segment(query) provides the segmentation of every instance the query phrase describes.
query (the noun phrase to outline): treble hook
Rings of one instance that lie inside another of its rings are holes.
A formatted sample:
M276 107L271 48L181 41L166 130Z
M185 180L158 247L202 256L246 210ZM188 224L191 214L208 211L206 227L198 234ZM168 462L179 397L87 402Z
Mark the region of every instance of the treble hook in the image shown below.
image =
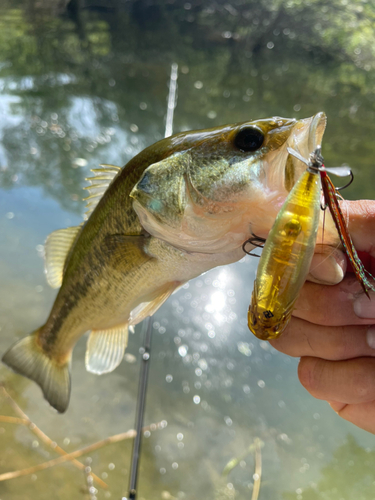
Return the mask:
M354 175L352 171L349 166L331 167L324 167L324 160L321 154L321 149L319 145L315 150L310 156L309 160L305 159L300 153L291 148L286 148L290 154L304 163L310 168L321 171L324 170L336 176L341 177L345 177L350 176L349 182L343 186L339 187L335 187L335 190L338 191L342 190L350 186L354 179Z
M246 244L250 244L255 247L259 248L263 248L264 243L267 240L258 236L251 232L252 236L252 237L245 241L242 246L243 251L248 255L260 258L260 255L255 254L250 252L246 250Z
M350 186L354 179L354 175L351 169L349 169L350 171L350 178L349 182L345 185L340 187L335 187L336 191L340 191Z

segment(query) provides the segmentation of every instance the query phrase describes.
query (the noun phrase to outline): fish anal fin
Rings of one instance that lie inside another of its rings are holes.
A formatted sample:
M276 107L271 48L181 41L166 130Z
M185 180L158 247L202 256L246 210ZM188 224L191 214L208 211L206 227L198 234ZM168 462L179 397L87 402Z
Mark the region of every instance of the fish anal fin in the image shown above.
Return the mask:
M74 226L52 232L47 238L45 245L45 271L48 283L52 288L56 288L60 287L62 283L64 267L67 256L76 237L82 226Z
M128 324L123 324L108 329L92 330L88 339L85 360L86 368L90 373L101 374L111 372L121 363L124 355L128 340Z
M153 315L170 296L174 291L182 285L182 282L171 282L166 284L157 290L150 298L150 300L141 303L131 311L129 323L132 325L135 325L139 323L147 317Z
M19 374L27 377L36 382L41 388L45 398L51 406L61 413L65 412L68 406L70 397L70 365L71 355L68 356L63 364L59 363L48 356L39 345L37 341L38 329L32 334L15 343L3 356L2 361L9 367Z

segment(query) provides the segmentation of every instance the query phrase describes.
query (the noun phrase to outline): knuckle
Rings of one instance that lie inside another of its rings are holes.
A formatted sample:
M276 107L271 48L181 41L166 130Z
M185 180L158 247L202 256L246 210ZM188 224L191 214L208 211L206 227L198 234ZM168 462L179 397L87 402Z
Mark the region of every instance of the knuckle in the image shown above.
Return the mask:
M299 364L298 369L298 375L300 382L307 391L315 397L316 397L321 387L322 374L323 370L323 365L318 358L308 357L302 357Z
M375 365L374 361L367 358L359 358L356 360L356 365L358 368L353 374L351 381L351 387L353 393L359 401L366 401L373 400L375 396L375 391L373 382L375 373Z
M373 220L375 212L375 208L374 204L372 200L356 200L356 211L360 213L362 218L369 220Z
M331 337L329 341L330 349L332 355L332 359L337 360L347 359L353 356L353 348L352 343L347 341L347 336L346 334L347 328L344 326L340 327L337 327L337 331L335 335Z
M307 293L300 297L297 301L295 311L299 317L314 324L325 325L329 325L332 320L332 316L330 308L326 305L330 303L329 296L332 292L332 287L329 285L318 285L314 283L305 284L305 290Z
M296 344L293 340L294 335L293 334L293 326L289 325L279 338L268 341L275 349L282 353L290 356L295 357L299 356L301 354L296 353Z
M311 363L309 359L310 358L302 357L299 363L298 368L298 375L300 382L303 386L305 389L310 390L310 389L313 385L312 376Z

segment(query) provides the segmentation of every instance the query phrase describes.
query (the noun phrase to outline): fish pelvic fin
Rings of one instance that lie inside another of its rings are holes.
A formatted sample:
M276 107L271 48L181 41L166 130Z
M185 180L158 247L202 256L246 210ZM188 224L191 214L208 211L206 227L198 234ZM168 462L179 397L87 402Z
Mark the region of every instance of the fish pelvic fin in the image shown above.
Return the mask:
M147 317L153 315L170 296L174 291L181 287L185 283L177 282L178 281L165 284L154 293L154 296L150 296L149 300L141 303L131 311L130 316L130 324L135 325L143 321Z
M52 288L56 288L60 287L62 283L65 264L68 254L75 240L78 233L81 229L81 226L74 226L52 232L47 238L45 245L45 271L48 283Z
M28 336L15 343L2 357L2 362L12 369L17 373L26 377L36 382L40 387L46 400L60 413L65 412L69 404L71 384L70 379L70 365L71 355L64 364L60 364L49 357L37 343L37 335L40 329Z
M114 370L122 361L128 341L128 324L124 324L105 330L92 330L88 339L85 360L86 370L99 375L104 373L108 373Z

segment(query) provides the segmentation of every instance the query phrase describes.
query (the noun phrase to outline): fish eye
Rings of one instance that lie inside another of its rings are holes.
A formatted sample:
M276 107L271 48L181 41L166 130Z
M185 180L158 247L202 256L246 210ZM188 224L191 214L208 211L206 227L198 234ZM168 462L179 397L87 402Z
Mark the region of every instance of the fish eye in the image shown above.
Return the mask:
M240 130L237 134L234 140L234 143L237 148L243 151L249 152L253 152L259 149L262 145L264 141L264 135L262 131L257 128L253 127L248 127Z

